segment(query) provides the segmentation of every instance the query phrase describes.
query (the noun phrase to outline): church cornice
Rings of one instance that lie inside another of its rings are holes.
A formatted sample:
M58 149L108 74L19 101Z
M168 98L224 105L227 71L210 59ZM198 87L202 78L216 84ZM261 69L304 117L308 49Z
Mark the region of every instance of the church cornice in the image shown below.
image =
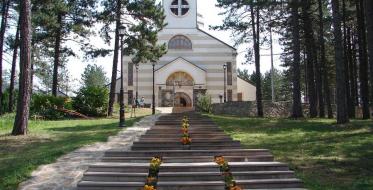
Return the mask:
M197 27L197 30L207 35L212 38L213 38L218 41L227 46L235 51L237 51L237 49L223 41L214 36L203 30Z
M156 72L160 70L170 64L180 59L181 59L186 62L201 70L203 70L205 73L206 71L205 69L200 67L196 64L190 61L185 59L186 58L180 57L177 58L167 63L159 68L155 70Z

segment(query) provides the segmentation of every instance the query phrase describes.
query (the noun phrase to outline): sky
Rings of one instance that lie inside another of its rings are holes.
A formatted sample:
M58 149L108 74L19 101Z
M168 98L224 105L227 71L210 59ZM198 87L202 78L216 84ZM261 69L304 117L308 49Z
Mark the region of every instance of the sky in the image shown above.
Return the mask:
M72 47L77 54L81 56L77 57L71 57L66 65L69 72L73 80L71 84L73 90L77 90L81 84L80 79L85 67L89 64L96 64L103 67L105 71L108 78L111 79L112 61L112 55L103 58L99 58L92 60L83 60L83 53L79 49L81 48L77 46L78 45L71 43L66 46ZM221 25L224 18L224 16L220 16L217 14L223 11L215 6L216 0L198 0L198 12L203 15L205 27L203 29L212 35L229 44L232 45L234 44L229 31L218 31L210 30L209 27L211 25ZM254 64L243 64L245 61L245 47L252 47L252 44L244 44L236 48L238 49L237 66L240 69L247 69L251 74L255 69ZM270 56L267 56L270 54L269 47L262 47L261 54L261 72L263 73L270 70L271 66ZM107 48L111 48L103 42L99 37L92 37L90 40L92 44L98 47ZM278 54L281 53L282 51L281 47L278 43L276 35L274 37L274 54ZM281 69L280 67L281 63L278 55L274 56L274 68ZM10 64L5 64L5 68L8 69L10 68Z

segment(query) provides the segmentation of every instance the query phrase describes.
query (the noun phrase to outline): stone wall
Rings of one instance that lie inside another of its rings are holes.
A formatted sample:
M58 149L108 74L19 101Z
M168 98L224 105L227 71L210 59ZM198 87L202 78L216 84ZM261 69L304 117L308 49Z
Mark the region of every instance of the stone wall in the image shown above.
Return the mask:
M248 101L244 102L231 102L215 104L212 105L212 110L213 114L219 114L230 115L239 116L250 117L254 117L257 115L257 111L256 102ZM264 101L263 104L263 109L265 117L289 117L291 114L292 106L292 102L278 102L274 103L266 101ZM303 105L304 109L304 114L307 115L308 113L308 107L307 105Z
M212 113L219 115L227 115L247 117L257 117L257 111L256 102L250 101L245 102L231 102L215 104L212 105ZM265 117L281 117L283 118L290 117L292 109L292 101L281 102L277 102L273 103L270 101L263 101L263 109ZM303 104L303 112L306 117L309 115L309 104ZM356 118L362 118L362 111L361 107L356 107ZM336 106L332 105L333 112L334 118L336 115ZM373 116L373 107L371 107L372 118ZM325 107L325 111L327 115L327 110Z

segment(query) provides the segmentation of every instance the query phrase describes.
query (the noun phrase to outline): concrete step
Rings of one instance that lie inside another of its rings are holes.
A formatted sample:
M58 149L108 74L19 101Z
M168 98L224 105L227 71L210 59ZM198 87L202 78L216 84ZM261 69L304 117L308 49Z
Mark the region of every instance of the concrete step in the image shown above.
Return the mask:
M135 151L154 150L186 150L184 149L191 150L207 150L226 149L241 149L241 146L239 145L201 145L203 146L195 145L193 144L187 147L184 146L180 144L178 145L173 145L171 144L167 146L157 146L157 144L155 144L151 146L143 146L133 145L131 148L131 150Z
M106 163L98 163L90 165L88 172L120 172L127 173L132 172L141 173L145 173L148 171L149 165L148 163ZM162 164L160 168L160 172L219 172L219 168L217 164L213 162L207 162L205 163L166 163ZM232 172L243 171L289 171L287 165L282 163L276 162L231 162L230 167Z
M190 122L188 123L192 126L217 126L216 124L209 121L200 121L198 122ZM180 122L163 122L159 121L155 123L155 126L160 126L164 125L168 126L172 126L176 125L181 126L182 124L181 120Z
M160 141L179 142L180 141L180 137L168 137L160 138L148 136L142 136L144 137L140 137L139 141L151 141L155 142ZM230 140L232 141L233 139L231 137L227 136L220 136L216 137L211 137L207 140L210 140L205 142L218 141L219 141L226 140L224 141ZM191 137L193 142L195 141L202 142L205 140L206 140L206 138L198 137L200 138Z
M180 128L177 128L173 129L152 129L146 132L145 134L179 134L181 133L181 129ZM196 129L190 128L189 131L189 133L194 134L225 134L223 130L219 129L214 130L212 129Z
M174 138L148 138L140 139L139 142L144 143L178 143L180 142L180 138L176 138L176 137ZM234 140L232 139L209 139L197 138L192 138L192 143L206 143L223 142L231 142Z
M158 128L179 128L181 127L181 123L176 124L176 123L174 124L163 124L165 125L161 124L155 125L151 128L157 129ZM190 124L189 128L198 128L196 127L203 128L220 128L215 124L197 124L193 123L195 124Z
M229 165L232 172L247 171L289 171L289 169L287 165L283 163L277 162L261 162L263 163L257 162L230 162Z
M194 157L188 156L186 157L163 157L163 162L166 163L192 163L209 162L213 161L214 157L212 156L196 156ZM260 155L256 156L225 156L225 159L229 162L249 162L247 161L254 162L272 162L274 159L272 155ZM113 162L132 163L148 163L151 159L151 157L103 157L102 161L105 162Z
M145 182L146 179L148 175L148 173L134 173L136 172L131 173L111 172L86 172L83 177L82 180L83 181L87 181L106 182Z
M264 189L283 188L303 188L304 186L304 184L298 179L292 178L288 178L290 179L264 179L244 180L236 180L237 184L242 188L249 189Z
M207 181L217 181L224 180L220 172L161 172L159 175L159 181L165 182L166 181L202 181L200 180ZM290 171L257 171L255 172L239 172L237 173L233 172L234 179L236 180L269 179L285 179L294 178L294 173Z
M135 190L140 189L144 187L144 182L104 182L86 181L80 181L77 186L77 190Z
M172 163L162 164L161 169L160 167L160 172L218 172L220 171L218 165L215 163L212 162L208 163ZM289 169L287 165L282 163L276 162L232 162L232 164L230 162L230 167L232 172L241 171L289 171Z
M202 156L212 156L212 157L220 155L225 156L250 156L267 155L271 155L271 153L266 149L237 149L233 150L225 149L222 149L218 150L164 150L160 151L156 150L142 151L117 151L113 150L111 151L107 151L104 156L111 157L151 157L155 156L170 157L179 157Z
M203 146L220 145L239 145L242 144L238 141L225 141L207 142L194 142L194 140L192 146ZM156 142L158 143L150 142L146 142L136 141L138 142L134 142L133 145L140 146L149 146L166 147L172 145L180 145L180 142L176 142L172 143L168 142Z
M173 138L175 137L180 138L182 135L181 131L180 133L175 135L173 134L146 134L141 136L141 138ZM193 138L199 138L203 139L203 138L207 139L214 138L214 139L219 138L217 139L224 138L232 138L227 135L223 134L193 134ZM192 134L189 135L192 136Z
M235 180L243 180L262 179L283 179L294 178L295 176L293 171L245 171L241 172L232 172L233 175Z
M224 190L224 181L211 181L207 182L201 181L200 182L196 181L191 182L187 181L181 181L177 182L159 182L157 190L192 190L190 189L197 190ZM78 184L78 190L135 190L139 189L143 187L144 183L136 182L101 182L83 181ZM268 190L306 190L302 188L296 188L278 187L281 186L297 186L297 182L293 180L293 184L288 183L287 185L285 181L269 181L267 185L262 183L263 181L254 180L249 184L252 184L252 187L245 189ZM262 186L276 186L274 187L256 188L257 185ZM290 180L286 181L290 183Z

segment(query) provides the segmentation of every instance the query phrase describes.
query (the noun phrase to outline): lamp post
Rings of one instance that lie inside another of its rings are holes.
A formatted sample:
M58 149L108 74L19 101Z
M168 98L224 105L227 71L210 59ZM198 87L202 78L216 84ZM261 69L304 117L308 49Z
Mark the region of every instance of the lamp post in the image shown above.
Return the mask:
M152 115L155 115L155 62L152 62L152 68L153 80L152 84L153 82L152 86L153 90L152 99Z
M224 103L226 103L226 74L227 64L225 64L223 65L224 73Z
M124 128L122 127L126 127L125 122L125 113L124 96L124 76L123 78L124 72L123 73L124 67L124 62L123 55L124 57L123 48L123 40L126 30L125 32L126 28L124 26L120 26L118 29L118 31L120 38L121 43L120 47L121 51L121 74L120 99L120 118L119 127Z
M137 62L135 66L136 68L136 100L138 100L138 77L139 65Z

